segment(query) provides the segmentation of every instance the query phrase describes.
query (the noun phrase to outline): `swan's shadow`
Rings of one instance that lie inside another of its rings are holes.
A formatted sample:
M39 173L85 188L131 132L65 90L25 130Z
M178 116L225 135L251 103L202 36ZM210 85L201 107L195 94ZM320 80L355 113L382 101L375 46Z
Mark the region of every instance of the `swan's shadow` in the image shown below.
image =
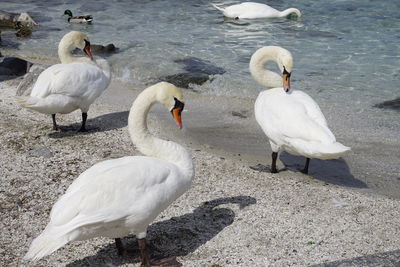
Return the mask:
M256 199L249 196L238 196L234 197L220 198L214 200L205 202L191 213L176 217L150 225L148 229L147 239L150 247L151 257L155 258L179 256L184 256L194 251L199 247L209 241L226 227L234 222L235 215L234 211L228 208L216 208L220 205L227 204L238 204L240 209L256 203ZM122 257L118 256L114 241L110 238L110 244L98 251L96 255L90 256L73 262L67 265L68 267L85 266L103 266L112 263L113 266L119 266L128 263L140 262L136 239L132 237L127 237L122 240L126 247L135 248L132 254L132 249L127 257Z
M309 175L321 181L329 183L347 187L360 188L368 188L367 184L357 179L352 175L349 167L344 159L340 158L338 159L329 160L311 159L310 161L309 170L308 175ZM297 172L303 169L305 164L306 158L298 156L294 156L286 152L282 152L280 156L281 161L284 163L286 169Z
M106 114L93 118L89 118L86 124L87 132L76 132L81 127L81 123L76 122L68 126L59 126L61 131L49 133L49 137L58 139L59 138L70 137L70 136L91 134L95 132L104 132L108 131L122 128L126 126L128 121L129 111L124 111L120 112L117 112ZM90 112L88 116L90 116Z
M366 255L349 259L340 260L332 262L318 264L316 265L312 265L309 267L342 267L349 266L347 267L354 266L400 266L400 250L391 251L380 253Z

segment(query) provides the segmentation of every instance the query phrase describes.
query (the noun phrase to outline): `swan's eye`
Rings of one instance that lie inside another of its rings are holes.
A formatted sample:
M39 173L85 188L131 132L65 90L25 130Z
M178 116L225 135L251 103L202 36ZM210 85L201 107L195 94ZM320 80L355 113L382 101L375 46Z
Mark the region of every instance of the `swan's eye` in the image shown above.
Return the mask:
M181 112L184 108L184 103L180 101L175 97L174 98L175 103L173 108L171 110L172 113L172 110L179 108L179 109Z

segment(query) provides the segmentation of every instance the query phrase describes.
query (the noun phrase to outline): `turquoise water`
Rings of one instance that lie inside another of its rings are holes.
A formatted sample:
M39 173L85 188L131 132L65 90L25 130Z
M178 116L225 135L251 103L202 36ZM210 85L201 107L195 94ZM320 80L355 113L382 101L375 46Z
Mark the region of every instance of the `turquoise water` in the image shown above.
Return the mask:
M114 43L121 51L107 58L113 67L114 79L137 85L148 85L167 76L186 72L181 61L192 57L211 66L217 70L205 84L190 86L195 90L207 95L222 95L230 97L242 97L254 99L262 88L251 77L248 70L248 62L253 52L264 45L279 45L291 51L294 57L294 68L292 76L292 87L301 89L310 94L320 105L339 140L344 140L345 144L353 147L354 154L349 161L359 179L370 175L378 179L386 179L390 186L400 189L400 154L399 149L393 149L393 142L398 146L400 137L400 111L375 108L376 104L400 97L400 1L353 1L349 0L313 1L296 0L290 1L268 1L269 5L279 10L295 7L302 11L303 15L300 20L292 19L232 20L226 19L210 5L211 1L199 0L105 1L86 0L82 1L52 1L48 4L44 1L2 1L1 9L16 12L27 11L41 25L29 39L13 39L19 48L6 47L16 54L37 60L57 57L57 46L61 37L72 29L87 32L93 44L103 44ZM61 15L65 9L71 9L74 14L91 14L94 18L93 25L69 25ZM239 2L212 1L220 6ZM371 155L369 159L364 158L366 154Z

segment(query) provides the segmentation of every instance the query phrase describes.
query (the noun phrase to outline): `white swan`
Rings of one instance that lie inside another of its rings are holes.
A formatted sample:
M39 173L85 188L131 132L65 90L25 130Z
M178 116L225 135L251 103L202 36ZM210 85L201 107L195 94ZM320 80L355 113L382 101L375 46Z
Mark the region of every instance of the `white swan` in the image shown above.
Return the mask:
M212 4L215 8L222 12L224 16L231 18L240 19L246 19L269 18L275 18L286 17L293 13L297 15L297 17L301 17L301 13L298 9L294 8L290 8L283 11L279 11L265 4L258 3L254 2L244 2L244 3L232 5L225 8L222 8L214 4Z
M252 56L250 62L250 71L255 80L262 85L273 88L261 92L257 98L255 104L255 116L257 121L269 139L272 151L272 159L271 172L276 173L276 160L280 151L284 150L295 155L301 155L307 158L306 164L303 172L308 174L309 158L330 159L337 158L351 149L335 141L335 137L327 126L327 122L318 105L311 97L302 91L294 90L290 88L290 75L293 65L292 54L287 50L277 46L267 46L257 50ZM264 68L267 61L275 61L283 74L283 89L281 76Z
M146 118L149 111L153 104L160 103L170 110L178 125L182 128L181 113L184 106L182 92L172 84L161 82L146 89L136 98L130 111L128 122L128 128L132 141L145 156L130 156L101 162L93 166L81 174L70 186L64 195L54 204L50 216L50 221L44 230L32 243L24 259L31 260L37 260L51 253L69 242L77 240L83 240L98 236L117 238L133 233L137 236L142 257L142 266L149 266L150 263L146 248L146 230L149 224L165 209L188 189L194 176L194 169L190 153L179 144L154 137L148 132ZM118 251L121 253L120 239L116 239ZM181 266L175 260L175 265L167 266Z
M107 61L100 58L93 62L90 50L90 43L88 38L84 33L76 31L71 31L65 35L61 40L58 47L58 53L61 63L53 65L42 72L39 76L31 92L30 97L18 100L22 106L39 112L52 115L54 131L58 129L55 118L56 113L67 114L79 108L82 112L82 125L79 131L86 131L85 125L89 107L94 101L108 86L110 82L111 71ZM71 52L75 48L83 49L88 57L74 57Z

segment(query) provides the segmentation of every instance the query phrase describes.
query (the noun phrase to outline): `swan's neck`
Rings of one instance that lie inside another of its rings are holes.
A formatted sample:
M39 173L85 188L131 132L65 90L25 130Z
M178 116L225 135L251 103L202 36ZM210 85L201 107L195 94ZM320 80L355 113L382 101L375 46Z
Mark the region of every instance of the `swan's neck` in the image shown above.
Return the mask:
M271 88L282 87L282 77L278 74L272 71L266 69L264 66L268 61L275 61L278 65L279 51L276 47L270 46L268 47L264 47L256 51L251 58L249 66L250 66L250 70L251 74L256 81L262 85Z
M90 63L92 61L87 57L77 57L73 56L71 51L75 48L69 44L64 40L62 39L59 44L58 50L58 54L61 62L63 64L67 64L75 62L86 62Z
M147 115L151 107L157 102L155 95L156 96L155 87L150 87L141 93L136 99L131 108L128 123L128 127L132 142L134 143L140 152L147 156L159 158L177 165L185 175L190 178L193 176L193 169L194 171L191 155L187 150L177 143L170 141L166 141L155 137L148 132L147 123Z
M298 18L301 17L301 13L298 9L294 8L290 8L285 10L281 12L280 13L280 17L286 17L291 14L294 13L296 14Z

